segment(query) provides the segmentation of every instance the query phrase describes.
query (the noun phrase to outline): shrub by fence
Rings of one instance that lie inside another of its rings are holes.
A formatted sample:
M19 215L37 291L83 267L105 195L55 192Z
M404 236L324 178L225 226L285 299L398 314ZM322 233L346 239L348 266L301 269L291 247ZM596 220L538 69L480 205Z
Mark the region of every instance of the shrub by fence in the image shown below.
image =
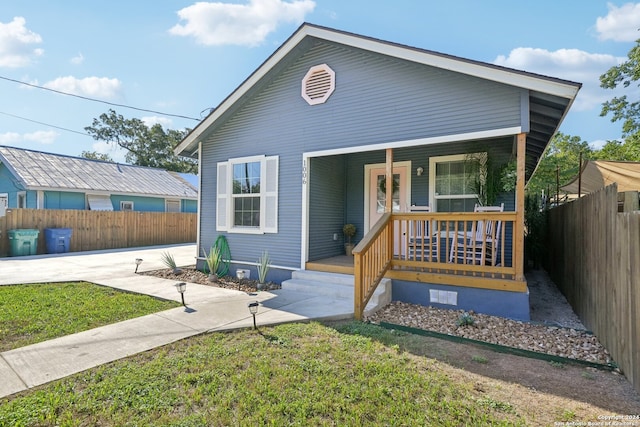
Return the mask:
M630 382L640 393L640 212L618 213L618 202L617 185L613 184L597 192L550 210L548 218L548 242L549 255L546 261L547 270L587 328L591 329L606 348Z
M165 213L151 212L68 210L15 209L8 209L5 216L0 218L0 256L9 256L10 249L8 231L14 229L39 229L37 254L46 253L44 229L49 228L71 228L72 232L69 248L70 252L158 245L196 242L197 229L197 213Z

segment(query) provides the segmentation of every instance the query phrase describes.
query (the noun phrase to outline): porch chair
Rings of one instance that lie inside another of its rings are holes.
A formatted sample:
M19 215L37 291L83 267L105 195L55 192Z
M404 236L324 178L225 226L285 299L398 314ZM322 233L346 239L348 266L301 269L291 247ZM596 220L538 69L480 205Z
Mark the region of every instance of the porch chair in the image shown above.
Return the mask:
M438 253L439 243L438 234L433 232L432 222L419 219L413 219L408 221L408 237L407 244L408 248L407 255L409 260L419 261L438 262ZM431 212L430 206L411 206L408 212Z
M498 262L499 247L501 238L501 226L502 221L486 220L488 221L480 220L472 223L471 231L467 237L454 239L452 243L450 258L450 262L457 260L463 263L497 266ZM504 202L497 206L483 206L476 204L474 208L474 212L504 212Z

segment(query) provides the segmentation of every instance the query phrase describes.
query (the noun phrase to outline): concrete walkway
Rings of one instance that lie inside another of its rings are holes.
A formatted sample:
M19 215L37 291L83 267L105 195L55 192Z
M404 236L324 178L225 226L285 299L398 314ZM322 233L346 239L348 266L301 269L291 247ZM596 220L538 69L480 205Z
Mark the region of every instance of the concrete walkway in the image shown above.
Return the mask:
M353 318L353 302L349 300L285 290L262 292L252 295L243 292L189 283L185 295L187 309L181 307L113 324L28 346L0 353L0 398L5 396L86 370L90 368L205 332L252 327L253 321L247 307L248 302L259 301L260 305L256 318L258 325L270 325L295 321ZM178 265L194 265L196 250L195 244L185 245L8 258L0 258L0 285L71 281L80 280L180 302L180 296L174 285L177 281L135 274L135 258L144 259L138 271L144 271L165 268L161 261L161 254L167 250L174 256Z

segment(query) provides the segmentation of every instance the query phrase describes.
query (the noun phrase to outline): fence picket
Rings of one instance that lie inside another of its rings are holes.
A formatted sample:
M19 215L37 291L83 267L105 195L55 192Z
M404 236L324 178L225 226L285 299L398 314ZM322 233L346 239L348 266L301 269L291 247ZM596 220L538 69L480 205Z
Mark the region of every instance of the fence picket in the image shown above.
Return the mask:
M8 209L5 216L0 218L0 257L9 255L10 249L8 231L14 229L39 229L37 254L46 253L44 229L49 228L72 228L69 252L148 246L179 243L196 242L196 213L131 212L118 212L75 210Z

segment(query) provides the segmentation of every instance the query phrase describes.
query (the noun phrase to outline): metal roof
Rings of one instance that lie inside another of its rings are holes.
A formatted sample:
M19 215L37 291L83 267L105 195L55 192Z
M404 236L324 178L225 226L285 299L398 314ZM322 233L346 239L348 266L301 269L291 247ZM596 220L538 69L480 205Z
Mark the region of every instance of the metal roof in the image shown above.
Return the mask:
M125 194L156 197L171 197L185 199L197 199L198 190L184 179L176 177L166 170L161 169L108 162L4 146L0 146L0 160L26 189L37 190L78 191L93 193Z
M194 157L198 155L198 143L206 138L241 102L269 79L270 75L279 71L287 61L286 58L297 51L307 49L309 39L320 39L387 55L393 57L478 77L529 90L529 128L522 131L527 133L526 156L526 167L528 177L532 173L550 140L567 113L582 84L570 81L463 58L377 39L307 23L305 23L213 111L190 132L175 150L177 154Z

